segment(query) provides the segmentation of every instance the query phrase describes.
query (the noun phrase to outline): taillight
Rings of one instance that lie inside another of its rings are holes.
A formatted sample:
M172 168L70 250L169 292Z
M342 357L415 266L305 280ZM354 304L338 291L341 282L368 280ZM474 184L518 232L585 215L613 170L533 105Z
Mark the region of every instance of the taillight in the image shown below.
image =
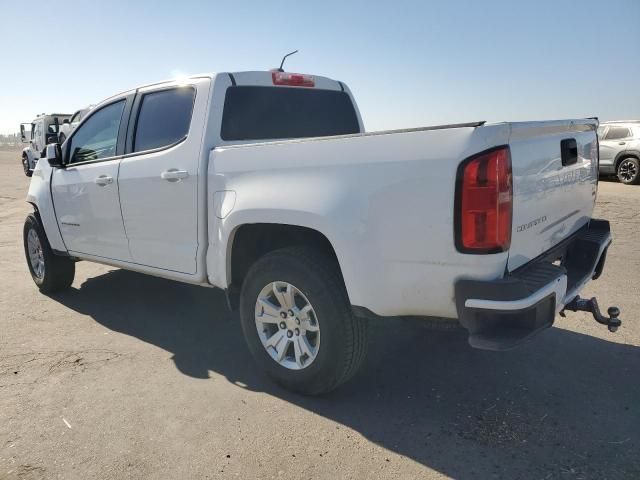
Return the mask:
M281 72L272 72L272 79L274 85L282 85L304 87L315 87L314 77L310 75L299 74L295 73Z
M495 253L509 250L511 238L513 195L510 151L507 145L483 152L464 161L458 168L455 214L455 239L457 249L464 253Z

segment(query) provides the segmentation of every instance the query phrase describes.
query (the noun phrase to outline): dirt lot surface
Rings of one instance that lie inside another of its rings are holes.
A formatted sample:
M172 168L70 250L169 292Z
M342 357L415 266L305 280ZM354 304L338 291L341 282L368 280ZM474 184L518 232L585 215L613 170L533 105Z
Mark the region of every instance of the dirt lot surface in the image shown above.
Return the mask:
M614 335L584 314L571 314L525 347L504 354L470 349L462 330L436 331L396 322L373 326L370 353L365 367L350 384L323 398L305 398L282 391L257 373L245 348L236 316L227 312L222 293L83 262L79 264L72 290L49 297L39 294L28 273L22 250L22 225L29 210L24 201L28 184L16 153L0 152L0 469L0 479L242 478L303 478L620 479L640 479L640 325L638 321L640 269L638 242L640 227L640 187L629 187L613 182L601 182L596 214L612 220L615 238L603 277L589 286L586 295L597 295L603 305L619 304L625 325Z

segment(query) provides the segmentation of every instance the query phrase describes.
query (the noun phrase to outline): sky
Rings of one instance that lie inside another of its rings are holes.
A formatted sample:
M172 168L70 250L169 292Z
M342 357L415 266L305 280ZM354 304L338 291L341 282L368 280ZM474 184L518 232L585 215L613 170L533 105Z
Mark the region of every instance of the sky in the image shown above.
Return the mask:
M602 120L640 118L640 0L432 1L375 0L363 1L240 1L80 1L0 0L0 44L5 54L0 71L0 133L16 132L20 122L28 122L41 112L68 113L127 89L185 74L268 69L277 67L283 54L298 48L299 53L287 59L286 70L327 76L347 83L353 92L368 131L471 121L519 121L598 116Z

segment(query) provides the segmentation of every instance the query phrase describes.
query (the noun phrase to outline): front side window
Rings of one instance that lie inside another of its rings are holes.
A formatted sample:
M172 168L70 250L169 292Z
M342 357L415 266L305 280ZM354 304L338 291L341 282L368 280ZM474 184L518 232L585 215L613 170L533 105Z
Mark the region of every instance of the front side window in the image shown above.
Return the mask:
M192 114L195 95L195 90L190 87L184 87L165 90L145 94L142 98L136 126L133 144L133 151L136 152L160 148L172 145L184 139L188 133Z
M611 126L608 131L606 135L606 140L612 140L626 138L630 136L630 130L626 127Z
M107 106L96 112L81 126L71 138L70 153L70 163L74 163L97 160L115 156L119 129L122 115L125 104L125 100L121 100Z

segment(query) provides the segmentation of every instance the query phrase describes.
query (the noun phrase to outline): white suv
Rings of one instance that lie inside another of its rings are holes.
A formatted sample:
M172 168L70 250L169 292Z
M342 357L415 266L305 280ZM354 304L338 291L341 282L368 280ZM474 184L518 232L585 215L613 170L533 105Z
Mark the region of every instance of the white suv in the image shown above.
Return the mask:
M599 143L599 155L600 159L599 170L601 174L616 175L623 184L636 184L640 182L640 121L616 121L602 123L598 129Z

